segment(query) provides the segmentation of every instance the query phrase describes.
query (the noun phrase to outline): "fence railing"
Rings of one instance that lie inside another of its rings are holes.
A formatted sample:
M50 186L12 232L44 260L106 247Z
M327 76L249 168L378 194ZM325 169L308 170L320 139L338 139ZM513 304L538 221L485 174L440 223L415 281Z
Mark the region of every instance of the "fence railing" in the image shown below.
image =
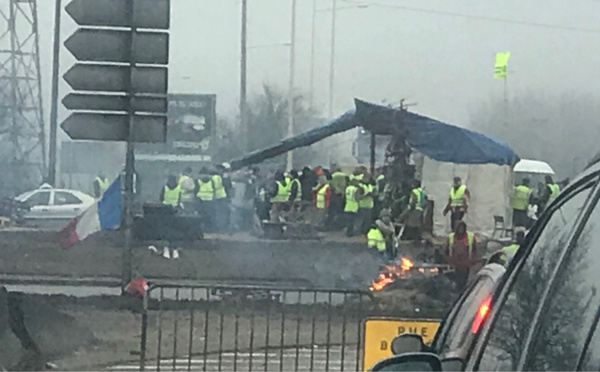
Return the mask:
M363 320L367 315L365 311L372 299L371 293L366 291L281 288L262 286L186 286L158 285L150 288L144 298L139 370L204 371L314 371L358 371L361 367Z

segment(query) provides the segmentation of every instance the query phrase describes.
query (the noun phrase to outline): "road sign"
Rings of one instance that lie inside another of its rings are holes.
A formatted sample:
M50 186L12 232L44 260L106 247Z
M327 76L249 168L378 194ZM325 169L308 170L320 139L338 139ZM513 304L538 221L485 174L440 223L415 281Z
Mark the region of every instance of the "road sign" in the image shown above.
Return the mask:
M129 62L130 54L130 44L131 32L122 30L95 29L80 28L66 40L64 44L77 60L82 61L105 62L118 62L125 63ZM136 63L149 64L168 64L169 50L169 34L165 32L137 32L136 37L133 58Z
M130 69L128 66L94 64L82 64L78 63L73 66L64 74L63 78L74 90L85 91L127 92ZM132 89L137 93L167 94L168 81L168 71L166 67L151 66L153 67L134 67L131 73Z
M125 114L83 113L73 113L61 124L61 128L73 139L90 140L119 141L128 141L129 116ZM166 138L166 116L135 115L133 124L134 130L133 142L164 142Z
M81 26L124 27L132 27L129 16L129 0L74 0L65 7L66 11L77 24ZM134 10L135 18L135 27L139 28L158 29L169 29L170 13L170 0L144 0L135 2Z
M393 356L391 349L391 342L397 335L405 333L415 333L421 335L425 343L430 343L435 335L440 324L439 320L395 318L397 319L386 318L388 319L367 319L364 324L363 370L366 371L370 368L377 362L382 359Z
M62 101L63 105L70 110L110 111L117 111L126 112L129 108L129 98L124 95L87 94L75 93L69 93ZM154 97L138 96L133 99L132 103L134 110L138 112L157 113L167 113L167 98L163 97Z

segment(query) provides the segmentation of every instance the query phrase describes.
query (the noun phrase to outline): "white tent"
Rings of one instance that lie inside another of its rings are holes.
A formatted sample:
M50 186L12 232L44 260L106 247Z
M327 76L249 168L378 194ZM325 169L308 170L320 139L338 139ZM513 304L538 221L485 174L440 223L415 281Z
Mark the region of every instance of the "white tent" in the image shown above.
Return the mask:
M469 208L465 220L470 231L481 233L490 236L494 226L494 216L502 216L508 224L511 219L509 204L509 196L513 188L513 176L512 167L507 165L485 164L459 164L437 161L425 156L421 173L423 187L430 199L434 200L433 231L435 235L444 236L450 232L450 219L449 214L444 217L442 213L448 201L450 188L454 177L459 176L470 192Z

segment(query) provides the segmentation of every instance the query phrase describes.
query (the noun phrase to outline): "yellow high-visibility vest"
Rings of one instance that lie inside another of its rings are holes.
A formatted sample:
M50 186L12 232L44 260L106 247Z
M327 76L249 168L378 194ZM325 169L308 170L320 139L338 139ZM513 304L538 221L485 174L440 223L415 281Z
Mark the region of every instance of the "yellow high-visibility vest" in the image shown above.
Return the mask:
M364 178L364 174L359 174L357 175L351 174L349 177L350 180L355 180L360 181Z
M226 191L223 185L222 177L220 175L216 174L212 176L212 180L214 185L214 198L217 199L222 199L227 197Z
M276 181L277 187L277 194L271 198L270 202L275 203L281 203L288 202L290 194L289 193L289 187L283 185L280 181Z
M527 210L529 203L529 198L531 193L531 189L524 185L518 185L515 189L510 201L510 205L513 209L518 210Z
M204 182L200 180L198 180L198 184L199 188L197 193L197 197L202 200L205 201L211 201L213 200L215 196L215 192L212 179L210 181Z
M502 257L503 260L507 262L508 261L514 257L519 248L519 244L515 243L511 244L512 245L507 246L502 249L503 253L501 257Z
M162 203L165 205L170 205L174 207L178 206L182 192L182 190L180 186L179 185L172 189L167 186L164 187L164 194Z
M109 188L110 184L107 178L101 179L103 178L98 177L97 176L95 180L99 183L98 184L100 195L101 195Z
M369 196L364 198L359 201L359 208L368 209L372 209L374 206L374 201L372 196ZM364 191L365 195L373 191L374 187L372 185L368 184L361 184L361 186Z
M420 188L413 188L411 192L413 192L412 193L416 199L415 208L415 210L419 210L421 211L423 210L423 206L421 202L422 192L422 188L418 187ZM410 204L409 207L410 209Z
M358 188L357 187L353 185L349 185L346 189L345 194L346 198L345 201L345 205L344 212L355 213L357 213L359 209L359 204L357 200L356 199L356 192Z
M559 195L560 191L560 187L556 184L549 184L547 185L550 189L551 193L549 197L548 203L550 203L552 201Z
M375 247L380 252L382 252L386 250L386 242L383 235L379 229L380 228L372 228L368 231L367 236L367 244L369 248Z
M470 232L467 232L468 249L469 253L469 258L471 257L473 249L474 234ZM454 243L454 241L455 233L451 233L450 235L449 233L449 255L452 256L452 247Z
M330 188L329 184L326 184L319 189L316 194L316 208L319 209L325 209L326 205L326 196L327 190L331 189Z
M463 205L463 200L466 189L466 185L462 185L457 189L456 190L453 186L450 190L451 207L462 207Z

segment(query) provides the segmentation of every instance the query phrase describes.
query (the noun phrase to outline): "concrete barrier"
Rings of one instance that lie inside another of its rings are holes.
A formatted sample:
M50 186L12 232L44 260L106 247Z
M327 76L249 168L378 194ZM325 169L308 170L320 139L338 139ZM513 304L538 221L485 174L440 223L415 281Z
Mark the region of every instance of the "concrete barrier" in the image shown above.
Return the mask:
M366 242L359 239L349 240L339 236L337 240L263 240L250 237L207 236L206 240L179 244L183 249L179 260L169 260L153 255L147 248L149 244L155 244L162 250L161 242L136 242L134 248L133 267L134 274L155 280L189 280L246 283L267 282L272 283L327 288L364 289L367 283L378 274L380 263L367 252ZM0 232L0 238L3 254L0 258L0 272L10 275L27 275L58 276L66 278L120 278L123 243L118 233L95 235L68 250L62 250L57 246L56 234L40 232Z

